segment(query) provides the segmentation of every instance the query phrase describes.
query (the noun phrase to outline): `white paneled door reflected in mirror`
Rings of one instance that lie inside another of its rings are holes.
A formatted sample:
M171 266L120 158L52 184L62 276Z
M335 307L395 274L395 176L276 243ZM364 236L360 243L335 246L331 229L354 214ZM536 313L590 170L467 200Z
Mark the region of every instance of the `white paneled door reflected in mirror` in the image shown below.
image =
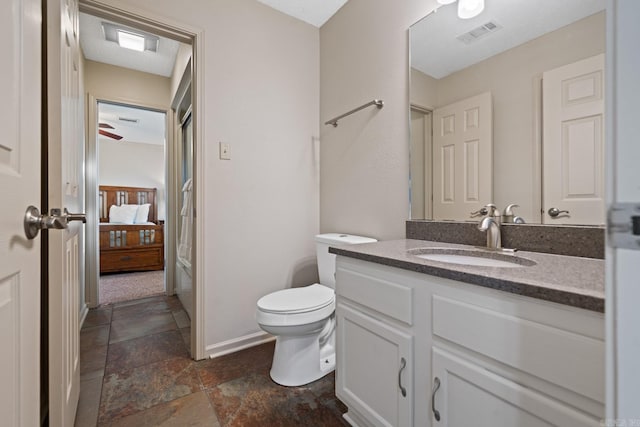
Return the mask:
M604 100L605 0L486 0L484 10L472 19L459 19L456 4L443 5L410 28L411 188L411 219L476 220L471 214L490 202L503 209L510 204L518 204L514 213L528 223L598 225L604 224Z

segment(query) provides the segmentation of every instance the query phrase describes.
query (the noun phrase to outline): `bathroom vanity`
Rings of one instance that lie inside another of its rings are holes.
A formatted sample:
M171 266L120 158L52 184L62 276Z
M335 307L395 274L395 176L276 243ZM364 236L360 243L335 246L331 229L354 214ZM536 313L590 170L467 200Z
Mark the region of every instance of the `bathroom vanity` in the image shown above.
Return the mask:
M408 239L330 249L337 255L336 283L337 349L336 394L349 408L345 418L354 426L598 426L604 415L605 386L604 303L604 260L528 252L515 252L515 266L497 267L457 264L456 254L469 254L488 259L504 256L471 246ZM443 258L446 262L419 257L431 253L455 255Z

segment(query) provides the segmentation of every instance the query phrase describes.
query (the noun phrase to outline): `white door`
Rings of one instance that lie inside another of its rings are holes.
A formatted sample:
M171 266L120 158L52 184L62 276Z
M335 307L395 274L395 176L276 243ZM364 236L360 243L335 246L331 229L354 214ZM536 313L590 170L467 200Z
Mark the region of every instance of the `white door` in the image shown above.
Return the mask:
M434 110L433 115L433 219L442 220L469 220L471 212L479 209L489 203L493 203L492 182L493 147L492 116L492 98L490 93L484 93Z
M0 424L8 426L39 426L40 367L39 363L40 349L40 239L27 240L23 228L23 218L28 205L40 206L41 146L41 124L40 117L41 95L40 87L41 65L41 0L8 0L4 6L0 19L0 51L4 54L0 65L0 91L4 99L0 106L0 193L2 197L2 210L0 227Z
M433 347L432 370L432 401L431 405L432 425L440 427L550 427L555 426L574 427L601 426L600 419L589 416L585 413L499 375L474 362L472 358L464 358L437 347Z
M640 15L640 2L615 0L607 3L607 38L610 42L607 47L607 139L607 203L620 202L632 202L640 205L640 142L640 121L638 117L638 100L640 96L640 56L638 52L637 42L640 38L640 27L637 22ZM637 306L640 301L640 253L638 244L635 250L607 247L606 266L607 376L607 425L629 425L640 424L640 365L638 356L640 352L640 311Z
M543 73L543 224L604 224L604 55L601 54ZM548 210L554 208L561 212L558 216Z
M80 83L80 53L78 41L78 0L55 0L47 2L48 21L47 25L48 51L47 75L48 85L48 124L49 208L67 209L73 213L83 212L84 175L83 168L84 153L81 88ZM84 255L83 226L81 222L70 222L68 229L49 232L49 359L50 381L49 392L50 424L58 426L73 426L79 395L79 315L81 303L80 290L84 283Z
M339 302L336 311L336 346L341 350L337 352L336 369L336 395L351 408L355 410L373 426L401 427L413 425L413 388L412 384L413 370L413 338L410 334L382 322Z

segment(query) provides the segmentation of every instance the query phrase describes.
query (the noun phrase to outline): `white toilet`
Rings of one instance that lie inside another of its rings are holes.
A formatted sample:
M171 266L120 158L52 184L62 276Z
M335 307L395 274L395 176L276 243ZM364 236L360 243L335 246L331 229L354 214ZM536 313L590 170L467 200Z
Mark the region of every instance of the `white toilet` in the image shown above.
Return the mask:
M335 369L335 296L334 292L335 282L335 255L328 252L329 246L375 242L375 239L345 234L329 233L315 236L320 284L314 284L304 287L281 290L267 295L257 301L256 319L258 324L265 331L277 337L272 366L270 373L271 377L276 383L286 386L300 386L317 380Z

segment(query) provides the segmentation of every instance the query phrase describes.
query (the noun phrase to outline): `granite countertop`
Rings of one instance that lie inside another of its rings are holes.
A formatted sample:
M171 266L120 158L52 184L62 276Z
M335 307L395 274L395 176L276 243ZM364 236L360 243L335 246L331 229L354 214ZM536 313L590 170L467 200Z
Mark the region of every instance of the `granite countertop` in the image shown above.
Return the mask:
M524 251L518 251L511 255L490 251L479 247L421 240L402 239L364 244L331 247L329 251L335 254L472 284L512 293L604 313L604 260ZM427 253L429 248L447 248L450 253L463 249L487 252L487 257L502 259L513 256L524 259L522 263L535 265L512 268L474 266L446 263L420 258L410 253L419 253L421 248Z

